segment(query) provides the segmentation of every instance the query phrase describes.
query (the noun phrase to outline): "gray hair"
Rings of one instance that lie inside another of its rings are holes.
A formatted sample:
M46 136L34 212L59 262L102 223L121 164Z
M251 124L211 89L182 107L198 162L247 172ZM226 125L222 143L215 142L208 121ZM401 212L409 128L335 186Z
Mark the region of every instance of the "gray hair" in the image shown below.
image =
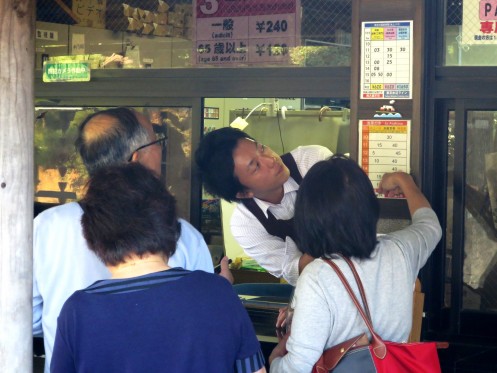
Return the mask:
M97 112L90 115L81 123L75 145L90 175L91 175L100 168L125 163L136 149L150 141L149 135L144 127L139 122L134 111L128 108L120 107Z

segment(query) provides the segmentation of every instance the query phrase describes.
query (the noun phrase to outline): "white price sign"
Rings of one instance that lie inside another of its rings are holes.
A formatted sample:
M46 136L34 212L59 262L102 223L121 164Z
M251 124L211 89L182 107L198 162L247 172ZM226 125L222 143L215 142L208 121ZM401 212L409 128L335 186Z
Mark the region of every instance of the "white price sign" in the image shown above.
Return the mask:
M195 29L194 58L197 65L221 64L228 65L270 63L280 64L289 62L289 50L299 44L300 26L300 0L274 0L270 1L262 0L197 0L194 9Z
M359 120L359 163L368 176L372 183L374 188L377 189L384 173L399 171L410 172L410 136L411 124L410 120Z

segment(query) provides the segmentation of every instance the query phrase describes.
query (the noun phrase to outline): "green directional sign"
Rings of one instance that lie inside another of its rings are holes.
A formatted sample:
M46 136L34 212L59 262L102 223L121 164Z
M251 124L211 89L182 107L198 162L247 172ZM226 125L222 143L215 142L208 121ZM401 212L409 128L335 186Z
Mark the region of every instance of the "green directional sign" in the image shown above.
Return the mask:
M53 62L45 61L43 67L43 82L85 82L90 81L90 62Z

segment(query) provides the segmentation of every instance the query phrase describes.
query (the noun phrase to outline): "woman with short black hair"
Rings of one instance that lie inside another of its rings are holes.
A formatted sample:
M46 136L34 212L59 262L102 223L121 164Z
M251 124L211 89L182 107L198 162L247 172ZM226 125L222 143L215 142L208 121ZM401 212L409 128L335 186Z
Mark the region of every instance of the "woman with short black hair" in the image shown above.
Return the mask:
M317 259L306 267L298 280L293 301L294 312L291 327L291 334L282 340L270 356L271 372L310 372L324 350L365 332L369 334L363 319L334 271L322 258L330 259L337 264L360 299L352 272L343 257L349 258L355 267L364 286L374 328L382 339L397 342L407 341L411 328L413 294L414 284L419 272L440 240L442 232L436 215L410 175L402 172L387 173L382 178L378 191L386 195L405 196L412 219L412 224L401 230L378 236L376 230L379 217L379 205L373 188L366 174L352 159L336 154L328 160L317 163L309 170L300 187L295 207L295 222L299 249Z

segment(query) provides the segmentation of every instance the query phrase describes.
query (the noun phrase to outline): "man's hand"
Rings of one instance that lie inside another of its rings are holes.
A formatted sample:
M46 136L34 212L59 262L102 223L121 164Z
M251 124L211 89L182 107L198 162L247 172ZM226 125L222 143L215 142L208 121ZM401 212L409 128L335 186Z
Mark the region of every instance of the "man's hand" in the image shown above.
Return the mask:
M279 312L276 323L276 328L282 328L286 325L287 319L287 314L288 306L279 309Z
M232 284L234 283L234 278L230 270L229 265L230 262L228 257L226 256L225 256L221 259L220 263L220 267L221 269L219 275L225 278Z
M278 357L282 357L287 354L286 344L288 339L291 333L287 333L280 341L276 347L273 350L269 357L269 364L271 364L274 359Z

